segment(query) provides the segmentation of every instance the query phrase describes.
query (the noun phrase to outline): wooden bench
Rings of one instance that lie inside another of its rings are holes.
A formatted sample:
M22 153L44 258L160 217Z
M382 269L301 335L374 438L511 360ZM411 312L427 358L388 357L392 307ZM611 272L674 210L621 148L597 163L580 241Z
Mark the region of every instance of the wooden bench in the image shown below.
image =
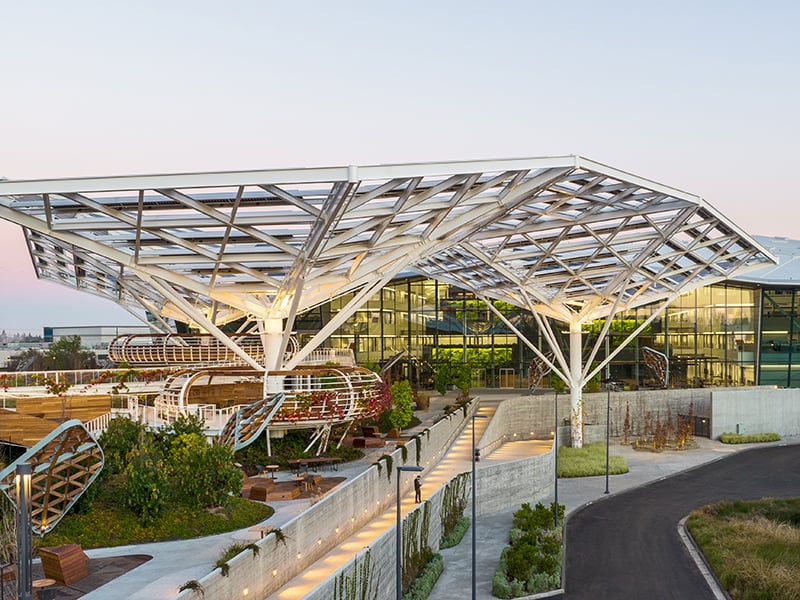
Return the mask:
M379 428L376 426L362 426L361 428L363 437L369 437L371 438L380 437Z
M248 499L257 501L266 502L268 494L274 489L275 485L271 480L266 480L262 483L254 484L249 490Z
M44 547L39 549L39 555L41 559L43 571L46 578L54 579L58 583L62 585L69 585L80 580L88 575L88 558L79 544L67 544L59 547Z
M381 438L377 437L358 437L353 439L353 448L376 448L381 447L385 445L385 440Z

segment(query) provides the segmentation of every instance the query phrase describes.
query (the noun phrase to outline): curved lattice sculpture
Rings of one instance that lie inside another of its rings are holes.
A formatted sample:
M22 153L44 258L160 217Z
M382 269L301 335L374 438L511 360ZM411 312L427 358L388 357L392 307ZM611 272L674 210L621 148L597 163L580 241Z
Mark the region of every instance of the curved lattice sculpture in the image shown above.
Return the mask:
M652 372L662 388L668 388L668 383L669 361L666 355L649 347L642 347L645 363Z
M229 364L242 364L242 359L232 349L210 334L198 334L133 334L118 336L110 342L108 349L109 359L115 362L125 362L132 365L159 365L163 364L176 365ZM261 338L258 334L231 334L229 339L257 362L264 363L264 351ZM296 351L296 343L291 343L287 353Z
M256 439L266 428L280 430L314 428L315 432L305 451L318 444L318 453L327 449L332 425L345 423L349 426L358 419L377 416L385 408L385 396L383 390L383 382L379 375L363 367L335 366L302 366L291 370L268 372L269 378L282 378L284 391L250 404L240 409L228 419L220 436L220 442L230 445L236 450L244 447Z
M237 451L247 446L258 438L265 429L274 415L284 402L286 395L282 392L277 394L271 394L262 399L238 409L226 422L218 438L219 443L231 446L233 450Z
M32 532L43 535L57 524L99 474L104 464L104 457L100 447L78 419L74 419L63 423L27 451L18 459L0 472L0 488L16 507L15 474L17 463L31 463L33 471L31 483L32 519Z
M348 421L377 415L382 408L379 384L383 382L379 375L363 367L323 366L310 366L284 371L272 371L267 375L285 377L284 384L286 399L271 424L291 424L303 422L309 425Z

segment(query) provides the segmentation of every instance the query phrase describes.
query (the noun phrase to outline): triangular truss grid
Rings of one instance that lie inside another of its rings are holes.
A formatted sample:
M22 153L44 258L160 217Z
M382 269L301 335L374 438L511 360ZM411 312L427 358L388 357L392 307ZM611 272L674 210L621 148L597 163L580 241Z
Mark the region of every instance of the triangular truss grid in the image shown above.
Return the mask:
M679 291L713 282L774 261L767 251L700 198L576 156L491 161L103 178L28 182L0 181L0 217L22 224L38 276L114 300L133 312L145 309L166 318L185 318L188 309L217 326L248 315L271 319L291 317L332 298L367 286L387 273L416 272L570 322L585 321L673 296Z

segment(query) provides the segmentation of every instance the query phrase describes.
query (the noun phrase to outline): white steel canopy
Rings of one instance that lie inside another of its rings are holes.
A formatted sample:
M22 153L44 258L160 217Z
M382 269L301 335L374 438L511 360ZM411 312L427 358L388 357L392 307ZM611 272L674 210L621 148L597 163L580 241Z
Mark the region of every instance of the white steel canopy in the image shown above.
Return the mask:
M168 331L168 317L191 321L217 336L251 366L264 369L218 329L225 323L245 317L256 319L266 340L267 370L280 368L296 314L351 291L354 298L283 368L292 368L399 272L415 272L466 288L485 298L500 299L532 310L556 356L555 363L530 344L535 352L571 386L574 411L579 411L581 388L613 355L597 366L591 365L610 324L609 318L586 362L581 358L581 323L663 299L665 305L680 294L775 262L769 251L698 197L577 156L481 161L27 181L0 181L0 217L22 225L38 276L112 299L131 310L148 309ZM550 325L541 314L570 324L570 361L559 348ZM580 435L580 416L573 419L573 435Z
M266 318L284 318L402 270L421 273L570 322L583 321L670 296L688 286L706 285L747 268L774 262L767 251L700 198L576 156L527 159L286 170L0 182L0 216L23 226L38 277L104 296L132 309L145 308L161 316L185 318L189 306L217 325L250 314Z

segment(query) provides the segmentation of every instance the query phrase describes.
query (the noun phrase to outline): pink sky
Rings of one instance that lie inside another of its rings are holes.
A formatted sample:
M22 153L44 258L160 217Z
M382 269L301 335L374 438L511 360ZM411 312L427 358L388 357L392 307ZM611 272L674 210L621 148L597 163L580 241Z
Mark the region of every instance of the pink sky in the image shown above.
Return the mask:
M4 21L15 23L0 39L4 94L0 94L0 175L12 179L473 159L578 154L702 196L749 233L799 238L800 209L794 196L800 97L796 73L800 65L800 41L794 30L800 10L791 2L771 2L770 9L730 2L677 2L662 6L636 2L506 3L499 5L471 1L410 2L400 6L354 1L339 3L188 2L111 4L90 0L80 3L13 3L3 8ZM136 322L112 303L36 280L18 227L0 221L0 272L6 285L0 295L0 329L40 331L43 325L119 324Z

